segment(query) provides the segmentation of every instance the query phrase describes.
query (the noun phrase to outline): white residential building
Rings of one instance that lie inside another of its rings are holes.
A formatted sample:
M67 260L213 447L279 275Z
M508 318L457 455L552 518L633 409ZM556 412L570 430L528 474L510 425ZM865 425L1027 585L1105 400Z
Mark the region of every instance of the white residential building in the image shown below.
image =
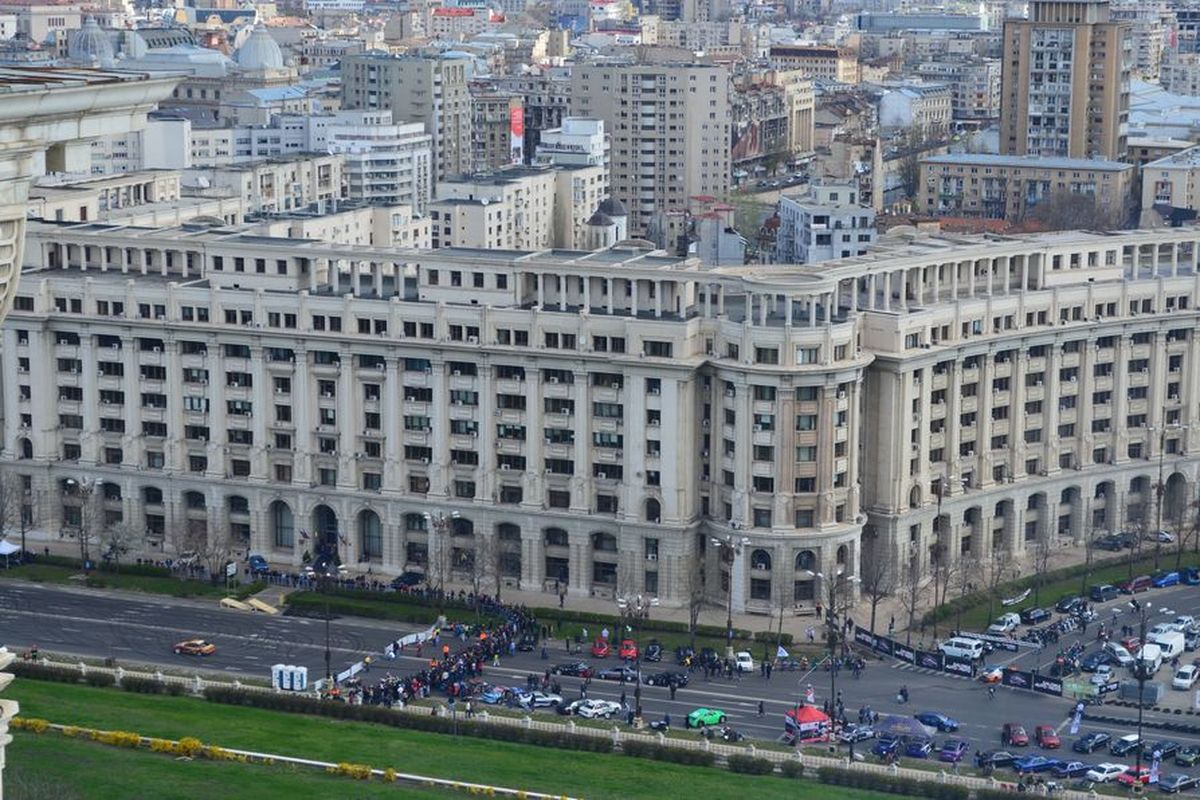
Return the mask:
M432 138L421 123L393 124L391 110L339 111L325 133L327 151L344 156L343 175L346 198L389 204L408 204L418 213L425 213L430 200L433 175Z
M779 204L780 227L777 233L775 260L781 263L811 263L866 254L876 239L875 214L873 208L860 204L859 191L856 184L814 184L807 193L798 195L782 195Z
M534 162L540 164L550 164L558 166L601 166L608 169L610 161L610 144L603 120L577 117L565 117L560 127L544 130L535 149Z

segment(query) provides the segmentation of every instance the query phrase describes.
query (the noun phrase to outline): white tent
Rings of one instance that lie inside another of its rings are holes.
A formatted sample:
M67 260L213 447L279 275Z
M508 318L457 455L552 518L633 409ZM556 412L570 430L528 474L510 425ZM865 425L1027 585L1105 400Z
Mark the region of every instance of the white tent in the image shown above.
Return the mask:
M7 541L0 541L0 556L8 556L19 552L20 548L16 545Z

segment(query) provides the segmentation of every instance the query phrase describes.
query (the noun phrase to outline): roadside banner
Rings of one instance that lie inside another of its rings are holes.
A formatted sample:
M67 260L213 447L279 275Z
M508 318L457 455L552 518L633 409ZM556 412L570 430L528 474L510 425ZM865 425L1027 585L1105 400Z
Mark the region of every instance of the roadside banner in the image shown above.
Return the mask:
M1003 607L1010 607L1019 604L1029 597L1033 590L1027 588L1026 590L1014 597L1000 600Z
M1081 702L1076 704L1075 710L1070 729L1070 735L1074 736L1074 735L1078 734L1081 724L1084 708L1084 704Z
M1162 754L1160 750L1155 750L1153 753L1153 759L1150 770L1149 779L1149 784L1157 784L1159 780L1159 771Z
M941 671L943 668L943 655L939 652L921 651L917 651L914 663L920 667Z
M866 629L856 626L855 631L855 642L859 644L863 645L872 649L876 649L877 645L877 640L876 636Z
M1058 678L1035 675L1032 681L1032 689L1040 693L1058 696L1062 696L1063 692L1063 684L1062 680Z
M1026 671L1012 670L1004 670L1002 674L1002 685L1024 689L1032 689L1033 679L1032 673Z
M907 663L915 663L916 659L916 651L909 647L895 643L892 648L893 656L898 659Z
M976 670L975 664L971 659L955 658L944 656L942 670L948 673L970 677L974 677Z

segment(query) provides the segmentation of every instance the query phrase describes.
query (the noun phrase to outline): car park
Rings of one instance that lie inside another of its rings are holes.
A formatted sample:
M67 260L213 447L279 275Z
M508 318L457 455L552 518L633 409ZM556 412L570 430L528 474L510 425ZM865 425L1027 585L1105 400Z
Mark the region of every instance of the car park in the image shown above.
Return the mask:
M1089 598L1094 602L1103 603L1117 598L1119 594L1119 589L1115 586L1111 584L1103 584L1090 587Z
M688 728L699 728L711 725L717 725L724 724L726 720L726 714L722 710L704 707L700 707L689 713L686 720L686 724Z
M1047 725L1040 725L1035 727L1035 732L1034 737L1038 745L1045 749L1058 749L1061 745L1061 741L1053 726Z
M1123 594L1134 594L1145 591L1151 588L1153 584L1151 576L1142 575L1121 583L1118 587Z
M1127 765L1112 763L1102 763L1097 765L1085 774L1087 780L1097 783L1108 783L1113 781L1128 769Z
M1152 577L1152 585L1156 588L1164 588L1179 585L1181 579L1180 573L1173 571L1158 574Z
M976 753L974 759L975 766L980 768L991 767L1005 767L1009 766L1016 760L1016 756L1010 752L1005 750L995 750L993 751L981 751Z
M933 740L921 737L914 737L907 741L904 751L904 755L911 758L928 758L932 751L933 745Z
M1111 736L1107 733L1103 732L1090 732L1076 741L1072 746L1072 750L1076 752L1089 754L1109 744L1111 740Z
M555 665L551 670L552 674L573 677L579 677L584 678L591 677L594 673L593 668L585 662L569 662Z
M1190 690L1196 682L1200 670L1194 665L1189 664L1182 666L1176 671L1172 681L1172 688L1180 690Z
M914 715L915 718L924 725L934 728L939 732L952 732L958 730L959 722L939 712L925 711Z
M970 748L969 743L962 739L948 739L942 745L938 753L938 760L942 762L953 763L960 762L966 755Z
M1029 742L1029 738L1023 726L1015 723L1005 723L1002 728L1001 733L1001 742L1006 745L1019 747L1028 746Z
M1158 784L1160 791L1167 793L1177 793L1189 790L1196 787L1199 779L1185 774L1176 773L1160 777Z
M196 638L182 641L175 644L173 650L175 654L199 656L209 656L215 653L217 648L214 644L203 639Z
M576 708L575 712L578 716L589 719L594 719L598 718L611 719L621 711L621 705L613 701L598 699L588 699L582 703Z
M1020 612L1020 618L1022 622L1027 625L1036 625L1051 619L1051 613L1046 609L1038 607L1033 607Z
M872 726L861 724L850 724L841 730L838 734L838 741L844 744L856 743L872 739L876 736Z
M1141 748L1141 742L1137 734L1130 734L1118 738L1112 741L1109 748L1111 754L1117 756L1123 756L1135 753Z
M1078 761L1072 761L1068 762L1062 762L1051 770L1055 777L1064 778L1080 777L1088 772L1093 767L1086 763Z
M1174 762L1180 766L1194 766L1200 763L1200 745L1186 745L1179 750L1175 755Z

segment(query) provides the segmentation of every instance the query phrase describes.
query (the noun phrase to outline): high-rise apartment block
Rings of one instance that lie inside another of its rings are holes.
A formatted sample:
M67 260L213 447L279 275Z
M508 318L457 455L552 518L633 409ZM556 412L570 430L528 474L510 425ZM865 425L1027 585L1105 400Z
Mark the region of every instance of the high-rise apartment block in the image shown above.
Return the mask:
M395 123L422 122L433 138L433 151L437 180L471 172L471 101L467 80L468 60L443 57L410 54L393 56L372 53L350 57L342 62L342 102L345 109L391 109Z
M1003 33L1000 154L1120 160L1126 154L1133 38L1129 24L1111 20L1108 0L1033 0L1029 5L1029 19L1006 19Z
M730 76L724 67L702 63L621 63L582 63L572 71L571 115L602 119L611 138L611 192L628 210L630 235L644 235L656 210L686 208L689 196L725 197L730 187Z

